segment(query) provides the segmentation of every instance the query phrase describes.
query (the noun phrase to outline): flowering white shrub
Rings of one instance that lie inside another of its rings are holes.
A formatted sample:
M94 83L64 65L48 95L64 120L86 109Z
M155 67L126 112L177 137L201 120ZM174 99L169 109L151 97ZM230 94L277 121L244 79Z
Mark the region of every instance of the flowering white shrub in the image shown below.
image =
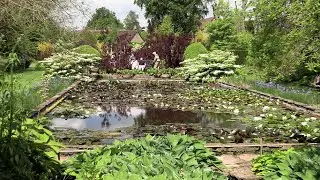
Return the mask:
M59 53L45 59L46 60L41 62L46 66L45 75L56 77L54 76L65 77L71 77L79 79L84 77L88 75L99 63L101 59L100 57L96 57L95 55L84 54L80 54L72 52L62 52L64 53Z
M182 62L183 67L180 68L185 76L191 81L200 82L213 82L223 76L233 75L235 73L235 69L242 67L238 65L235 65L236 58L237 57L230 52L227 52L219 50L215 50L207 54L202 54L198 55L196 58L191 59L187 59Z

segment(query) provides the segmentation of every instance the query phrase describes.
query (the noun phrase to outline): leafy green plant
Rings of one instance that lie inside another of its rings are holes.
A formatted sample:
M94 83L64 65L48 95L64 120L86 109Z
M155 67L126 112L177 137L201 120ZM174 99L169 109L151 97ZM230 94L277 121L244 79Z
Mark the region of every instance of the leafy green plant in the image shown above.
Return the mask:
M291 149L285 152L280 153L278 152L274 154L269 155L265 155L253 161L255 173L256 171L266 179L288 179L307 180L305 179L311 180L315 180L320 178L320 148L306 147L308 148L296 149ZM264 168L261 167L264 166Z
M45 59L44 64L46 67L45 75L53 76L54 77L58 76L59 77L72 77L78 79L83 77L87 75L99 64L100 58L95 56L96 55L84 54L80 54L72 52L65 52L63 53L59 53L49 58Z
M59 179L59 175L61 175L61 165L56 161L57 153L61 145L55 141L52 133L42 125L38 121L26 118L28 111L21 106L20 105L20 100L19 91L15 89L16 87L13 75L13 69L14 65L18 60L17 54L12 52L8 57L10 65L10 74L8 78L0 74L0 121L0 179L25 179L29 180L38 179Z
M196 140L192 137L177 135L168 135L164 137L154 137L150 136L140 139L134 139L123 142L116 141L113 145L82 154L68 160L66 173L74 176L78 179L156 179L160 180L171 179L226 179L226 177L218 170L221 163L210 150L204 147L204 142Z
M315 74L320 73L320 61L319 63L311 62L309 63L307 63L307 67L309 71Z
M37 58L40 60L44 60L42 59L47 58L51 56L54 51L54 49L53 45L49 42L39 42L37 45Z
M202 43L198 42L199 43L194 43L189 45L186 49L184 53L184 59L189 59L196 58L198 55L203 54L207 54L208 52L208 51L204 46Z
M218 79L223 76L232 75L234 74L236 69L240 67L241 66L235 65L236 57L232 53L219 50L215 50L208 54L201 54L195 58L191 59L184 60L181 64L184 66L180 68L178 68L182 70L182 74L185 75L188 80L196 82L214 82Z
M207 44L210 45L210 49L212 50L216 49L223 50L227 50L229 51L234 49L236 45L237 40L236 37L236 31L234 21L232 18L228 18L224 19L219 19L215 21L214 21L207 25L207 32L209 36Z
M290 152L294 151L294 149L290 149L287 151L277 151L259 156L258 158L252 160L253 168L252 166L252 171L256 174L260 176L264 176L269 173L273 172L276 166L277 168L277 163L280 163L282 158L283 160Z

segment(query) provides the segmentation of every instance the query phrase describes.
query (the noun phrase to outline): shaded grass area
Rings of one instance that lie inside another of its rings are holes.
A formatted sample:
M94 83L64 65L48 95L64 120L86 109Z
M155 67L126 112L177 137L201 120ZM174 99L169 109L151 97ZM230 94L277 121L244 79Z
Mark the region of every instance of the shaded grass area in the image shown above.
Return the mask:
M26 89L35 85L35 83L41 83L41 79L42 81L44 71L27 70L27 71L16 73L15 72L14 77L17 82L20 86L21 88Z
M313 106L320 109L320 91L311 87L300 86L296 85L288 84L282 84L271 82L265 82L259 72L256 72L251 69L245 68L240 74L233 76L228 77L224 77L221 81L227 83L259 91L284 98Z
M71 85L74 81L73 79L59 78L55 78L51 79L44 83L43 79L43 75L44 71L36 70L31 68L25 71L14 73L13 77L16 83L15 84L16 95L18 100L15 104L30 112L39 105L47 99L52 97L66 88ZM9 82L9 74L7 74L6 78Z

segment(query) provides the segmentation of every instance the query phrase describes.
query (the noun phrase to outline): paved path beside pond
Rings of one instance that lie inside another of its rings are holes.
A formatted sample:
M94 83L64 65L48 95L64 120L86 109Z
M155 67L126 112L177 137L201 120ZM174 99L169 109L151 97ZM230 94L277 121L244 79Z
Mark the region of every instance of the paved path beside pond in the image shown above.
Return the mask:
M235 177L238 179L249 180L258 180L259 178L253 174L253 173L251 170L251 160L259 156L260 155L254 154L243 154L235 155L229 154L225 154L218 157L223 163L226 168L225 171L227 174Z

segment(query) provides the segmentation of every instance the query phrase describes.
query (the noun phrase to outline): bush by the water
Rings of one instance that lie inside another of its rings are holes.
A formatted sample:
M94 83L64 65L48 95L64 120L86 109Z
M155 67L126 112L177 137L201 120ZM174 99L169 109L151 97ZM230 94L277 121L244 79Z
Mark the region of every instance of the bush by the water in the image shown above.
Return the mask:
M72 52L63 52L65 53L60 53L56 54L49 58L45 59L44 64L46 66L45 75L48 75L54 77L58 76L59 77L72 77L78 79L90 74L90 72L94 70L99 65L101 58L94 56L96 55L84 54L80 54Z
M227 179L217 168L221 163L214 155L214 153L208 149L204 147L204 142L195 139L191 137L178 135L168 135L164 137L153 137L149 135L147 137L139 139L133 139L122 142L116 141L113 145L109 146L79 155L67 161L67 168L66 173L70 175L74 176L78 179L135 179L139 180L148 179L152 180L181 179L189 180L200 179Z
M100 56L100 52L96 49L89 45L83 45L81 46L80 46L76 48L73 49L74 52L81 54L87 54L96 55L98 57Z
M202 43L198 42L196 43L194 43L188 46L185 51L184 55L184 59L189 59L196 58L197 56L201 54L205 54L209 52L208 51Z
M182 62L183 67L181 67L182 73L187 79L188 80L196 82L213 82L223 76L232 75L234 74L236 69L240 67L239 65L235 65L236 58L237 57L230 52L227 52L219 50L214 50L210 53L206 54L201 54L195 58L191 59L187 59Z
M320 148L306 147L308 148L296 149L290 149L287 151L281 151L269 154L263 155L253 160L253 171L257 174L261 176L265 179L286 179L309 180L316 180L320 178Z

